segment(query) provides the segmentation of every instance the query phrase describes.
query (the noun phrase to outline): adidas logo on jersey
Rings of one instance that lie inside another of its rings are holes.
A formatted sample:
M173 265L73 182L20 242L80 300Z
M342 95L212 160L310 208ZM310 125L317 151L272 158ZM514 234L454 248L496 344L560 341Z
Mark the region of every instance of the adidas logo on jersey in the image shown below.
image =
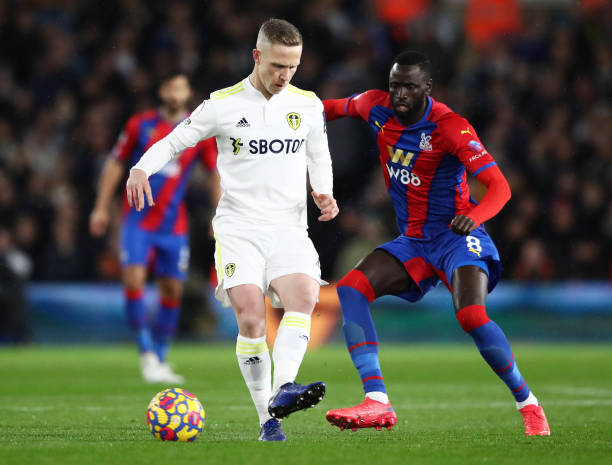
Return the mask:
M254 357L250 357L246 360L244 362L245 365L253 365L257 364L262 363L262 360L257 356L252 356Z
M250 127L250 125L244 116L236 125L236 127Z

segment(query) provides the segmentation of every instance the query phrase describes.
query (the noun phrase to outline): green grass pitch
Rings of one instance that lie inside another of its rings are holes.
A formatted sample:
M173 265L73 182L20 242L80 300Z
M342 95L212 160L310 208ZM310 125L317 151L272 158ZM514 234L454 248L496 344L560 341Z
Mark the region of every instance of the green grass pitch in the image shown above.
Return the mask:
M361 385L343 346L328 347L308 353L297 381L324 380L329 389L322 403L314 409L293 414L284 423L287 443L259 443L257 418L237 367L233 346L179 345L170 353L176 370L188 378L183 387L197 395L206 409L206 423L202 435L193 443L160 443L152 437L145 422L145 408L155 393L169 386L144 384L138 375L136 350L131 347L31 347L0 350L0 464L131 464L164 465L179 463L218 464L444 464L612 464L612 345L527 345L515 344L514 350L521 370L544 406L552 429L552 437L524 437L522 423L508 392L471 345L381 345L381 357L385 378L399 421L392 431L361 430L354 432L332 428L323 417L327 409L351 405L362 399Z

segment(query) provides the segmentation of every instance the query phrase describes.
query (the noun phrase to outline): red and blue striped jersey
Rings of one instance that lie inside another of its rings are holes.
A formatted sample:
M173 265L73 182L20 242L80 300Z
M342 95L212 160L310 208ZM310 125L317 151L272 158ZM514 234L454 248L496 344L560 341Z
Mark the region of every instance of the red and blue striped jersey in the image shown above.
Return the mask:
M145 208L139 212L128 206L125 194L123 203L124 221L125 226L139 227L145 230L162 233L185 234L188 229L186 208L184 204L184 198L189 174L197 161L201 160L206 170L212 171L216 169L217 148L215 138L210 138L200 142L195 146L187 149L157 173L149 178L155 204L152 208L145 203ZM170 133L176 125L165 120L158 110L149 110L132 116L125 125L112 152L112 156L132 167L150 146Z
M418 122L410 126L405 126L397 120L387 91L371 90L360 94L356 94L344 100L344 114L334 114L340 111L341 106L325 105L326 115L330 120L344 115L365 120L375 135L385 182L394 206L397 224L402 234L412 238L427 239L448 228L452 219L459 214L465 215L477 204L470 196L466 178L466 168L474 176L496 164L479 139L474 129L466 119L453 112L449 107L427 96L427 110Z

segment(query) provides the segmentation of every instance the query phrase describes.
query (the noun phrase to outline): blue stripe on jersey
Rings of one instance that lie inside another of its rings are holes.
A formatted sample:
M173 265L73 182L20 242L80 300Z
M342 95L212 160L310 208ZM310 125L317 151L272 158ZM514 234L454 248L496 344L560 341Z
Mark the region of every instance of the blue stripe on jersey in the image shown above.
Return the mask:
M491 162L487 164L478 169L477 171L473 173L473 176L477 176L479 173L488 168L492 166L496 165L496 162Z
M168 205L166 211L166 216L160 225L161 231L165 231L170 228L169 232L172 230L179 214L179 204L183 201L188 182L190 172L195 167L195 163L190 163L190 165L184 169L171 201Z
M412 158L407 166L402 165L400 158L399 162L392 165L398 169L405 169L411 172L422 151L420 147L420 143L423 135L428 136L437 128L437 124L426 119L426 117L431 109L431 98L428 107L424 117L415 124L409 127L404 130L392 150L400 149L404 151L404 157L409 152L413 154ZM389 192L393 201L397 217L396 220L401 233L405 233L409 219L408 203L407 199L408 191L410 184L403 184L400 177L393 179L393 190L390 188Z
M394 115L393 109L381 106L373 106L370 111L368 122L371 128L374 132L375 137L377 137L379 132L389 119L391 119Z
M157 116L151 119L145 120L140 124L139 133L138 144L134 148L133 152L131 156L132 160L132 166L137 163L144 153L147 145L150 140L150 136L152 132L159 123L159 117Z

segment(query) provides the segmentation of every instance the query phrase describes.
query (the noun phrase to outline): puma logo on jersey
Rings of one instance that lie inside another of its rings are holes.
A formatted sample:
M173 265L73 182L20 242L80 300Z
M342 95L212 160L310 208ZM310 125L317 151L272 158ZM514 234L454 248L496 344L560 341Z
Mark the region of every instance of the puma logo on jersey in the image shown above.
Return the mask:
M384 133L384 126L386 125L382 125L382 127L378 121L375 121L374 124L380 129L381 133L385 134Z
M236 124L236 127L250 127L250 125L246 119L245 117L242 117L240 121Z
M460 131L461 135L465 134L469 134L472 135L472 134L469 128L464 129L466 130L462 130Z
M469 247L468 250L470 252L471 252L475 254L478 255L479 258L480 256L481 255L479 251L478 251L473 248Z

